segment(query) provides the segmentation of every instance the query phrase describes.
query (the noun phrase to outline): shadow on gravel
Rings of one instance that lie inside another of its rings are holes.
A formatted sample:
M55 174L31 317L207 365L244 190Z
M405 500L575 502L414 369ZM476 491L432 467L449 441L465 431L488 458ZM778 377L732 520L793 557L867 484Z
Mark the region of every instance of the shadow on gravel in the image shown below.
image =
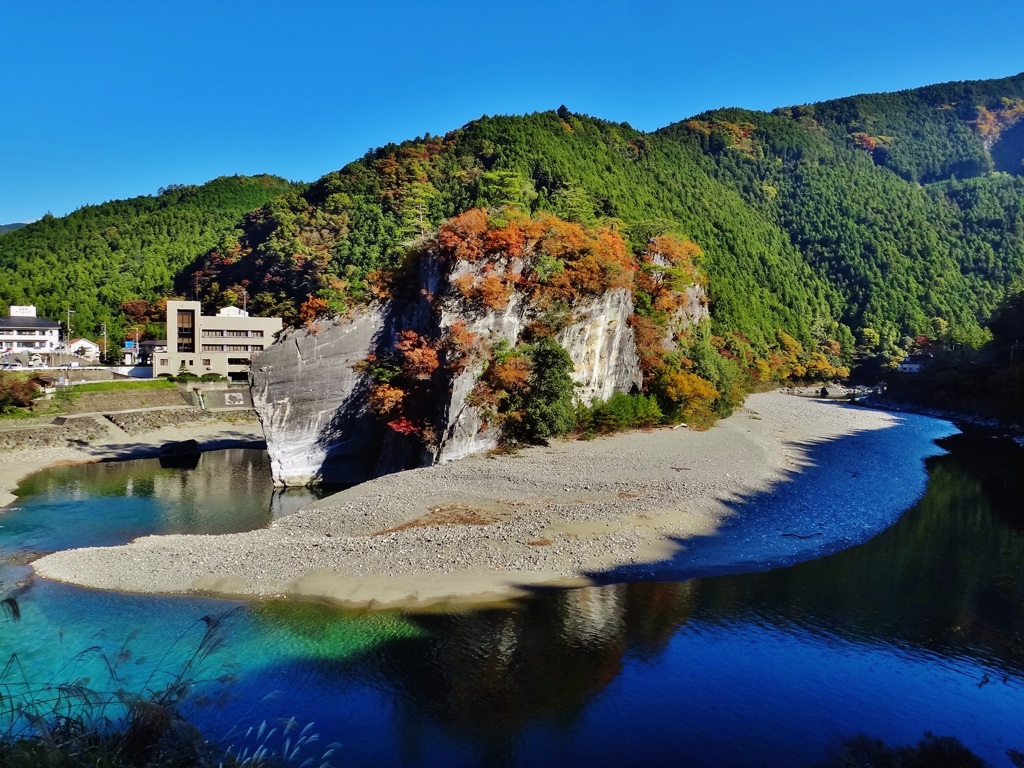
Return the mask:
M586 574L597 584L643 581L685 580L699 577L767 570L821 557L867 541L896 522L922 495L928 482L923 459L944 452L934 441L957 432L950 423L911 414L893 414L894 422L890 428L861 431L835 439L787 444L795 464L782 480L762 492L720 499L730 513L714 534L692 538L668 537L671 554L662 561L628 565ZM831 408L857 408L848 404L828 403ZM722 473L742 470L734 467L722 467Z

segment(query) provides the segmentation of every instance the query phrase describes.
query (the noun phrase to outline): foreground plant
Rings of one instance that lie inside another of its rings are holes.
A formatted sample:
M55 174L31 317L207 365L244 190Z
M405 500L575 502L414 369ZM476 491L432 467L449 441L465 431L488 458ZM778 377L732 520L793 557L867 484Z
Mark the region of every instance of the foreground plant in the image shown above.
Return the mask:
M297 733L298 723L290 718L279 727L267 727L266 722L255 734L251 728L243 737L256 745L237 749L209 741L186 715L186 704L195 701L197 689L226 684L232 681L231 675L207 676L211 655L224 644L224 624L234 611L215 616L205 616L198 622L204 629L196 646L182 661L169 666L169 659L188 632L176 639L144 682L132 690L124 684L120 667L132 657L126 641L112 658L95 646L78 653L46 683L31 683L16 654L9 659L0 676L0 768L70 768L132 766L144 768L262 766L283 765L326 766L334 752L333 746L319 756L299 762L305 749L319 739L309 724ZM110 684L104 688L93 687L88 678L74 675L76 665L98 657L103 663Z

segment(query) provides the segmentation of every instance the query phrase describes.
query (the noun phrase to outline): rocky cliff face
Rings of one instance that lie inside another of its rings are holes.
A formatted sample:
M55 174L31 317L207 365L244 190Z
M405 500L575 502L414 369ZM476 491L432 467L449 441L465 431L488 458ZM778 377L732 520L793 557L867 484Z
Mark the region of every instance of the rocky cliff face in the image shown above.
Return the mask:
M530 383L562 364L551 357L529 357L553 338L568 354L576 400L586 403L639 388L644 383L633 322L635 290L646 290L645 302L666 317L661 326L667 348L678 333L707 316L706 299L698 284L684 288L689 261L682 244L664 254L666 239L653 241L655 256L631 261L620 238L607 230L589 234L577 226L550 219L529 222L518 230L512 224L490 225L482 212L467 212L412 254L404 268L384 276L374 287L388 299L315 328L291 332L254 359L252 379L253 402L264 427L277 485L354 483L399 470L453 460L495 447L500 437L495 420L517 425L525 418L521 397L554 396L529 394ZM563 373L558 397L565 414L567 390ZM652 344L649 329L644 344Z
M395 325L394 306L383 305L337 320L314 333L302 329L289 334L255 358L252 377L253 401L266 435L275 484L291 486L361 482L370 478L411 467L449 461L497 446L497 430L488 426L480 408L466 403L482 367L479 361L451 378L449 396L440 403L442 429L434 450L409 450L368 408L369 380L358 364L389 341ZM619 289L577 307L571 323L557 336L574 363L573 378L579 385L578 396L586 402L639 386L641 375L633 336L627 321L633 310L629 293ZM515 344L531 313L523 301L510 301L506 308L469 317L447 312L441 315L438 331L461 319L472 333Z
M384 304L338 319L315 332L294 330L254 359L252 379L253 402L265 431L276 484L290 486L360 482L373 477L411 467L453 460L495 447L498 435L478 408L466 403L483 365L479 360L451 378L447 395L440 404L438 444L431 450L412 450L368 409L369 380L358 364L379 349L395 343L396 328L413 326L436 336L456 322L493 343L502 339L514 345L534 312L520 294L514 294L504 309L466 314L445 309L434 319L414 305ZM619 288L575 307L570 323L556 336L571 356L578 397L586 402L640 386L641 375L633 334L627 322L634 308L629 293Z
M577 385L577 397L586 404L595 398L606 399L618 391L627 392L641 384L642 378L634 337L627 321L633 312L632 300L627 290L617 289L575 307L570 323L555 337L569 354L573 364L572 378ZM446 427L434 455L435 461L444 462L496 447L498 435L495 429L488 429L480 409L466 404L480 370L477 364L454 378L446 410ZM469 330L487 335L492 340L503 340L514 344L530 318L531 308L515 293L508 306L500 312L485 313L470 323ZM460 316L448 314L444 320L448 325Z
M293 331L254 358L251 382L253 402L266 436L275 485L299 486L324 483L356 483L376 475L382 435L377 419L366 409L366 380L355 366L374 349L385 315L382 307L374 307L335 322L315 333L305 330Z

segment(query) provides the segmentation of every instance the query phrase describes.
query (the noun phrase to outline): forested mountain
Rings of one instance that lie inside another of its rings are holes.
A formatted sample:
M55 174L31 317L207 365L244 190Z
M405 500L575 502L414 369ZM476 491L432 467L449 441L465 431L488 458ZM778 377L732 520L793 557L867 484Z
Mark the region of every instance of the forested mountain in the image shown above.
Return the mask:
M154 195L84 207L61 219L50 215L0 237L0 304L36 304L40 315L55 319L64 318L68 307L74 311L73 324L76 333L94 336L105 321L112 340L126 329L120 305L134 299L156 300L171 293L175 276L191 262L215 246L243 214L294 188L291 183L273 176L219 178L200 186L174 185Z
M200 188L174 189L160 196L84 209L61 220L45 220L0 238L0 301L36 303L53 315L73 300L81 329L112 317L125 299L155 300L171 289L185 296L197 290L211 307L237 300L243 288L255 312L281 314L293 325L323 312L338 312L368 299L378 271L394 269L445 221L473 208L543 214L618 232L638 254L655 235L670 234L699 245L713 319L713 343L721 354L751 358L785 353L782 330L811 352L824 350L836 363L848 358L856 343L894 355L910 338L942 336L959 343L978 344L985 338L984 325L1006 295L1019 289L1024 263L1024 75L998 80L943 84L896 93L857 96L763 113L733 108L709 112L650 133L559 109L520 117L484 117L448 134L383 147L303 188L275 180L222 179ZM175 216L185 225L182 234L170 232Z
M6 224L0 225L0 234L16 230L27 225L23 223L13 223L11 224Z
M199 280L213 303L221 291L246 283L258 309L280 313L294 323L305 299L314 293L336 311L364 298L367 273L398 264L410 244L462 210L509 205L589 224L601 223L622 231L637 250L653 235L669 232L696 242L703 250L716 334L740 333L761 355L777 345L777 329L785 329L810 349L838 341L849 352L855 331L893 353L905 338L941 331L963 342L978 343L985 337L980 327L1024 272L1022 209L1024 142L1024 75L1000 80L940 85L892 94L860 96L764 113L729 108L701 115L650 134L561 110L520 117L482 118L452 133L383 147L313 184L307 191L277 200L245 219L237 242L210 254L182 277L178 290Z
M443 137L431 137L384 147L313 184L305 193L280 198L246 217L238 243L212 253L195 267L211 301L227 287L234 295L245 280L255 308L281 314L294 323L307 296L318 295L336 312L366 297L366 278L372 271L396 267L409 247L443 221L470 208L520 207L530 213L547 212L587 226L602 224L623 233L635 249L642 249L650 238L667 232L698 243L705 255L700 267L706 272L718 327L743 333L761 351L776 345L776 329L785 328L804 340L826 340L836 332L829 286L810 269L781 226L745 201L739 190L703 169L699 146L644 134L629 127L571 114L565 109L522 117L483 118ZM188 270L178 288L194 284L196 273Z

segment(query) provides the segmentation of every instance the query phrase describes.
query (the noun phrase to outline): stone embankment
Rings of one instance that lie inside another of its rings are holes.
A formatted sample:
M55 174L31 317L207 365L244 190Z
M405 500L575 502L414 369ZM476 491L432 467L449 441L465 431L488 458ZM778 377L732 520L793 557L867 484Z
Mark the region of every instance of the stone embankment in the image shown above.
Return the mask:
M89 392L76 392L72 390L72 397L61 403L60 410L64 414L104 413L134 409L193 406L192 399L179 387L167 388Z
M102 438L106 432L104 425L92 417L81 417L67 420L61 425L54 424L39 426L21 427L0 429L0 451L4 452L68 446L84 442L91 442Z
M152 432L168 426L185 427L192 424L205 424L228 421L251 422L256 418L254 410L244 409L225 411L210 411L193 408L168 408L156 410L125 411L116 413L105 414L105 418L129 435L135 436Z
M97 444L120 435L135 437L145 435L169 427L186 428L191 425L206 426L222 422L234 422L252 425L256 414L250 409L223 411L209 411L188 407L174 407L147 410L127 411L103 414L81 414L56 416L48 423L40 424L36 418L31 425L23 426L15 421L0 427L0 452L4 452Z

